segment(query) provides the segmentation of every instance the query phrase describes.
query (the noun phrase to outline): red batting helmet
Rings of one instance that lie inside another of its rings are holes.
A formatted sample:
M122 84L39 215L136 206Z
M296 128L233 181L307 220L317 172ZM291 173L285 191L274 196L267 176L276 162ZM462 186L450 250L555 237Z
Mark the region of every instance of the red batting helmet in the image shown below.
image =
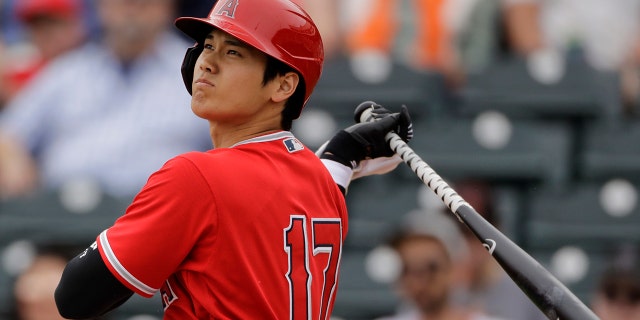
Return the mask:
M303 104L300 109L306 104L320 76L324 57L323 45L318 29L308 14L300 7L289 0L218 0L206 18L182 17L175 21L176 27L199 43L187 52L183 66L183 77L188 90L191 94L191 86L196 60L202 49L198 50L198 45L201 47L206 36L214 28L220 29L254 47L264 53L290 66L301 74L305 91Z

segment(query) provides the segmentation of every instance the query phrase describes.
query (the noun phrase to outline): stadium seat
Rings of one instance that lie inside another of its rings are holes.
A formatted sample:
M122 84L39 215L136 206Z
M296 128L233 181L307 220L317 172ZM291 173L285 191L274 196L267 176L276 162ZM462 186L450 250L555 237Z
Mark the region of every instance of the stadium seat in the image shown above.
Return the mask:
M498 110L515 117L583 117L590 118L606 116L615 116L622 111L619 101L619 93L617 89L617 74L594 71L584 60L575 57L566 60L565 75L556 83L544 84L531 77L526 59L518 57L510 57L494 64L477 74L470 75L466 85L459 95L460 102L458 112L464 116L474 115L487 110Z
M36 248L58 246L66 248L84 248L93 242L98 234L107 227L111 226L116 219L123 214L131 199L118 199L103 195L94 207L80 213L71 209L63 200L62 194L57 192L47 192L0 202L0 263L0 308L0 317L12 311L13 301L12 290L16 275L5 269L5 259L12 259L7 254L8 248L17 243L24 243L31 244ZM160 319L162 312L161 303L157 297L153 299L144 299L140 297L135 297L126 303L116 312L111 315L114 320L124 320L136 314L144 314L153 315Z
M504 181L531 182L552 185L563 185L569 178L570 154L573 142L571 128L562 122L544 121L529 119L510 119L511 132L504 145L497 147L488 147L479 143L481 138L474 131L474 119L460 118L442 119L438 122L425 125L419 121L415 123L415 137L409 144L431 167L445 179L481 178L493 182Z
M22 243L36 247L56 245L65 246L88 246L95 238L100 231L112 224L116 216L122 213L121 208L117 209L115 213L105 212L111 206L106 198L92 212L80 215L71 212L64 207L57 192L52 192L32 195L22 198L7 200L0 202L0 262L0 308L1 312L9 312L13 303L12 290L16 275L5 269L8 259L12 259L8 252L8 248L16 248L11 244L18 244Z
M527 214L525 237L527 246L533 248L545 248L555 246L559 243L577 243L588 248L621 241L640 241L640 234L637 229L640 224L640 209L637 203L630 210L627 215L619 216L608 214L600 199L603 184L592 182L583 182L561 191L541 188L532 191L530 195L530 210Z
M599 180L606 179L617 176L622 176L636 181L640 180L640 122L637 120L629 120L629 121L612 124L605 122L594 122L585 128L583 138L583 147L578 160L578 172L581 178Z
M367 250L345 250L343 253L340 272L338 292L336 298L333 315L344 319L355 320L365 320L374 319L383 315L391 314L398 302L398 297L393 293L391 284L386 284L378 283L369 278L366 272L365 262L368 252Z
M545 268L549 271L580 299L584 303L589 306L598 280L609 265L610 253L611 248L603 245L595 247L584 247L579 243L571 242L560 243L543 249L538 249L528 250L529 254ZM570 254L560 258L560 251L567 248L576 249L580 251L585 255L572 262ZM567 276L572 277L576 279L566 279Z
M312 108L317 108L326 110L336 117L351 121L355 107L364 101L370 100L376 102L393 110L398 110L403 103L410 108L413 117L417 119L427 114L434 114L445 112L448 106L448 93L445 86L443 77L435 73L416 71L398 63L393 63L390 76L380 83L365 83L359 80L353 73L348 58L344 57L339 57L327 61L323 68L323 73L310 99L308 106Z
M349 212L349 232L344 246L354 248L369 249L386 241L400 222L402 215L418 207L417 198L418 191L421 183L417 176L412 179L399 179L389 175L381 176L370 176L352 182L349 188L347 196L347 204Z
M0 208L0 240L5 241L9 239L19 239L24 238L39 243L77 244L81 242L88 244L103 230L113 224L116 218L123 214L128 203L106 198L94 209L90 212L79 214L67 210L60 201L57 194L53 193L3 202Z
M518 184L498 184L492 185L493 201L493 210L495 215L494 219L496 220L494 223L497 228L511 240L519 244L522 240L522 234L521 230L525 215L525 211L526 202L522 190L523 186Z

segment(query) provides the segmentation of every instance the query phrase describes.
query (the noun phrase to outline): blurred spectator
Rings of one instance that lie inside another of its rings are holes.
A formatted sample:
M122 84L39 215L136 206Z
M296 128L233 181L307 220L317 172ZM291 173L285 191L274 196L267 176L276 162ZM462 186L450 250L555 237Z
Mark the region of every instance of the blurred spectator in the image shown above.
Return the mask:
M325 59L329 59L339 53L342 49L343 37L341 29L340 16L340 0L324 0L320 1L314 0L293 0L293 2L297 3L307 11L317 25L321 35L324 47Z
M15 8L16 14L20 21L26 28L29 39L36 49L42 60L47 61L78 46L84 41L86 34L86 30L83 23L83 4L82 0L22 0L17 2Z
M417 320L421 319L446 320L470 319L479 320L498 319L489 316L478 310L454 304L450 297L454 288L455 265L459 259L461 254L458 244L460 235L451 219L440 212L434 213L415 211L408 214L405 227L392 238L390 245L398 255L402 267L397 282L397 290L405 302L396 315L379 319L383 320Z
M563 61L568 52L581 52L588 63L597 70L619 72L621 76L623 95L626 100L636 100L640 92L640 83L638 79L638 68L640 64L640 0L605 1L597 0L501 0L503 2L504 24L509 46L512 51L527 58L532 65L557 69L558 73L563 74Z
M593 309L596 314L602 320L621 320L640 319L640 275L638 270L622 269L611 269L602 276L593 304Z
M453 298L456 304L478 309L504 319L533 320L539 320L547 318L527 297L489 254L486 249L469 228L462 224L457 224L460 228L465 245L468 249L468 254L456 264L455 279L455 288ZM484 181L476 180L463 180L457 182L454 188L460 196L464 199L491 224L500 229L500 222L494 210L491 186Z
M184 89L179 67L189 44L177 36L171 28L176 3L172 0L97 0L96 5L102 28L99 41L92 41L52 62L8 104L0 119L0 194L5 197L21 195L42 187L55 189L72 180L91 180L111 195L128 197L136 193L150 174L173 156L186 151L211 149L207 123L192 117L188 95Z
M640 0L623 0L614 2L595 0L503 0L505 25L511 47L520 54L530 55L545 49L558 50L562 53L575 48L583 49L586 58L596 69L605 70L617 70L628 56L640 48L640 40L638 33L640 26Z
M73 245L66 244L62 245L53 245L41 243L34 243L35 256L30 256L28 253L22 254L22 259L28 260L24 269L12 283L12 288L15 302L14 307L11 313L10 319L21 320L56 320L63 319L59 314L54 300L51 296L57 285L67 262L82 249Z
M375 0L366 2L361 1L358 6L354 5L354 15L352 24L345 29L354 31L348 34L347 39L349 52L355 61L360 60L378 60L391 59L403 62L419 70L430 70L442 73L453 87L460 85L463 80L465 72L458 43L460 36L469 25L472 13L478 5L484 5L483 1L470 0Z
M614 260L608 268L601 276L596 288L591 305L592 309L601 320L635 320L640 319L640 269L635 256L630 257L623 253L622 256Z
M14 286L14 291L18 320L61 320L63 319L59 314L54 300L51 296L54 291L66 265L67 261L63 256L56 254L42 254L35 258L31 264L18 278Z
M25 41L11 46L11 54L7 56L7 67L5 71L5 89L9 96L13 96L30 80L38 73L47 62L78 46L85 40L87 32L84 24L82 0L22 0L15 3L14 13L20 23L24 28L26 35Z
M6 54L6 50L3 37L0 33L0 112L2 111L8 99L8 92L5 77L6 72L5 71L7 66L6 59L7 59Z

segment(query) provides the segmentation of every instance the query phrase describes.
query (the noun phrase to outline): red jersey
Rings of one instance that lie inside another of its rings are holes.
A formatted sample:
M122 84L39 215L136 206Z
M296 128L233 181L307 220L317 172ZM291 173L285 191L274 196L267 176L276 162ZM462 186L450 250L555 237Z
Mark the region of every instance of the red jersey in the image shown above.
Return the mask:
M347 232L347 213L343 195L319 159L288 132L280 132L247 140L232 147L184 154L169 161L151 177L121 218L111 227L98 236L98 248L105 263L113 274L125 285L138 294L149 297L160 291L165 311L164 319L329 319L335 298L342 244Z

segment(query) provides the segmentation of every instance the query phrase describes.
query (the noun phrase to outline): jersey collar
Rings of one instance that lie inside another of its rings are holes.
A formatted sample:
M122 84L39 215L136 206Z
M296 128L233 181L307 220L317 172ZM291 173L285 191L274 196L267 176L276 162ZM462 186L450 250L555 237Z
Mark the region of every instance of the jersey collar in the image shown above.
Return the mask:
M235 144L230 147L231 148L242 145L253 143L267 142L272 141L281 140L287 138L295 138L291 132L289 131L280 131L273 133L264 135L241 141Z

